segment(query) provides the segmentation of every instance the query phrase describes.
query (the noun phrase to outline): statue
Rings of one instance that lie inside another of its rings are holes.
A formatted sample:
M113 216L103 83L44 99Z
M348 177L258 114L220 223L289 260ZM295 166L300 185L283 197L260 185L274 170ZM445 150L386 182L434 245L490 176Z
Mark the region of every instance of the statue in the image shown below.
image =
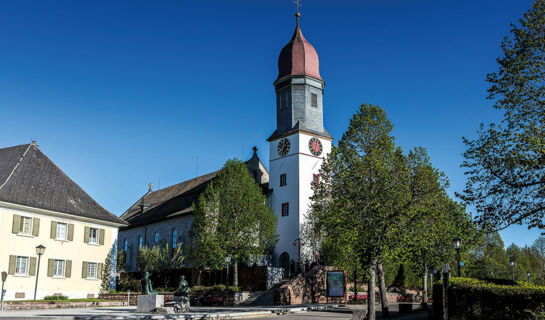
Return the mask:
M144 278L141 279L141 287L142 295L157 295L158 293L157 291L153 290L151 280L149 280L149 272L146 271L145 274Z
M188 283L185 279L185 277L183 274L180 278L179 285L177 290L174 294L173 300L174 302L174 312L179 313L189 311L190 306L189 291L189 287Z
M180 279L179 285L177 290L174 294L174 296L179 296L188 297L189 295L189 287L188 283L185 279L185 277L183 274Z

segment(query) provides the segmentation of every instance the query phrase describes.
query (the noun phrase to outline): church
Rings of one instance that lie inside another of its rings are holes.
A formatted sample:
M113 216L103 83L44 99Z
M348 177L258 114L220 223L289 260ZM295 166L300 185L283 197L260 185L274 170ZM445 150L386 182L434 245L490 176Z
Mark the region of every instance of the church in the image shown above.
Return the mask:
M310 198L312 194L312 183L319 183L319 170L326 156L331 150L332 137L323 126L323 92L325 83L320 75L318 54L314 48L304 37L300 27L300 14L296 13L296 28L288 44L281 50L278 61L278 75L274 83L276 94L276 129L267 140L270 146L268 170L258 157L256 147L251 159L245 162L249 170L268 198L270 206L278 217L277 232L279 236L272 259L273 265L288 268L291 261L300 261L300 256L306 249L300 240L301 229L310 206ZM189 235L192 225L192 206L211 180L217 175L217 171L155 191L150 183L148 191L142 196L120 217L129 224L119 230L118 247L125 253L126 269L134 272L137 268L136 257L139 247L168 244L173 248L179 243L190 243Z

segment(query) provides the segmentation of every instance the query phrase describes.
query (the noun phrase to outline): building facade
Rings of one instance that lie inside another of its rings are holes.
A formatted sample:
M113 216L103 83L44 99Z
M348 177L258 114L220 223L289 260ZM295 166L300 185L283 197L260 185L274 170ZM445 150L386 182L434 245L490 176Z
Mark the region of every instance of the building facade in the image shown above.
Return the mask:
M9 273L5 284L6 300L26 300L35 298L40 299L49 295L63 295L72 298L97 297L100 290L105 260L111 249L113 256L109 281L115 287L115 263L118 228L126 224L123 220L108 212L97 203L40 151L35 143L15 147L0 149L0 243L0 270ZM38 257L37 246L45 247L43 254Z

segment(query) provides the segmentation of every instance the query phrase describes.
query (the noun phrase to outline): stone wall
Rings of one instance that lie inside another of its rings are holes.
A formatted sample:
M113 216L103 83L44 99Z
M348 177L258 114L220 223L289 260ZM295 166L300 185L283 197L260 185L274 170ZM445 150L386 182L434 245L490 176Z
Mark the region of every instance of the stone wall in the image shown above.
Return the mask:
M126 305L126 302L120 301L111 301L89 302L81 302L59 301L42 301L38 302L28 301L24 302L10 301L4 301L4 310L22 310L45 309L68 308L81 308L104 307L122 306Z
M345 303L345 297L327 297L327 271L339 271L335 267L316 266L304 275L300 275L276 289L274 293L274 305L294 305L316 303L323 304L330 303L334 304Z

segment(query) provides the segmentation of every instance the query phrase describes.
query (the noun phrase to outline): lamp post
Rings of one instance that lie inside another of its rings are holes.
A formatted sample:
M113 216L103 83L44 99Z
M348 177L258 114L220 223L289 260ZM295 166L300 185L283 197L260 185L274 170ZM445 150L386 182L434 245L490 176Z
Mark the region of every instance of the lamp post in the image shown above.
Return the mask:
M224 303L224 305L227 305L228 301L228 297L229 277L229 269L232 258L231 255L227 255L225 258L225 262L227 263L226 282L226 295Z
M39 272L41 257L44 253L46 248L42 245L40 245L36 247L36 253L38 256L37 268L35 285L34 298L34 300L36 300L37 288L38 284Z
M458 237L457 237L453 239L453 246L457 253L457 276L460 277L461 275L460 255L460 251L462 246L462 239Z
M301 259L301 240L302 239L298 238L294 240L293 245L298 247L298 257L296 265L297 271L297 272L301 271L299 270Z
M1 289L1 305L0 310L4 311L4 297L5 293L4 288L4 284L7 278L8 273L4 271L4 272L1 273L2 286Z
M512 271L512 281L515 281L515 271L514 266L515 268L515 262L514 260L510 260L510 264Z
M528 283L530 283L530 278L531 274L530 271L527 271L526 275L527 274Z
M434 283L433 282L434 278L434 274L435 272L436 274L437 270L434 266L430 266L428 267L428 271L430 278L430 297L433 298L433 287Z

